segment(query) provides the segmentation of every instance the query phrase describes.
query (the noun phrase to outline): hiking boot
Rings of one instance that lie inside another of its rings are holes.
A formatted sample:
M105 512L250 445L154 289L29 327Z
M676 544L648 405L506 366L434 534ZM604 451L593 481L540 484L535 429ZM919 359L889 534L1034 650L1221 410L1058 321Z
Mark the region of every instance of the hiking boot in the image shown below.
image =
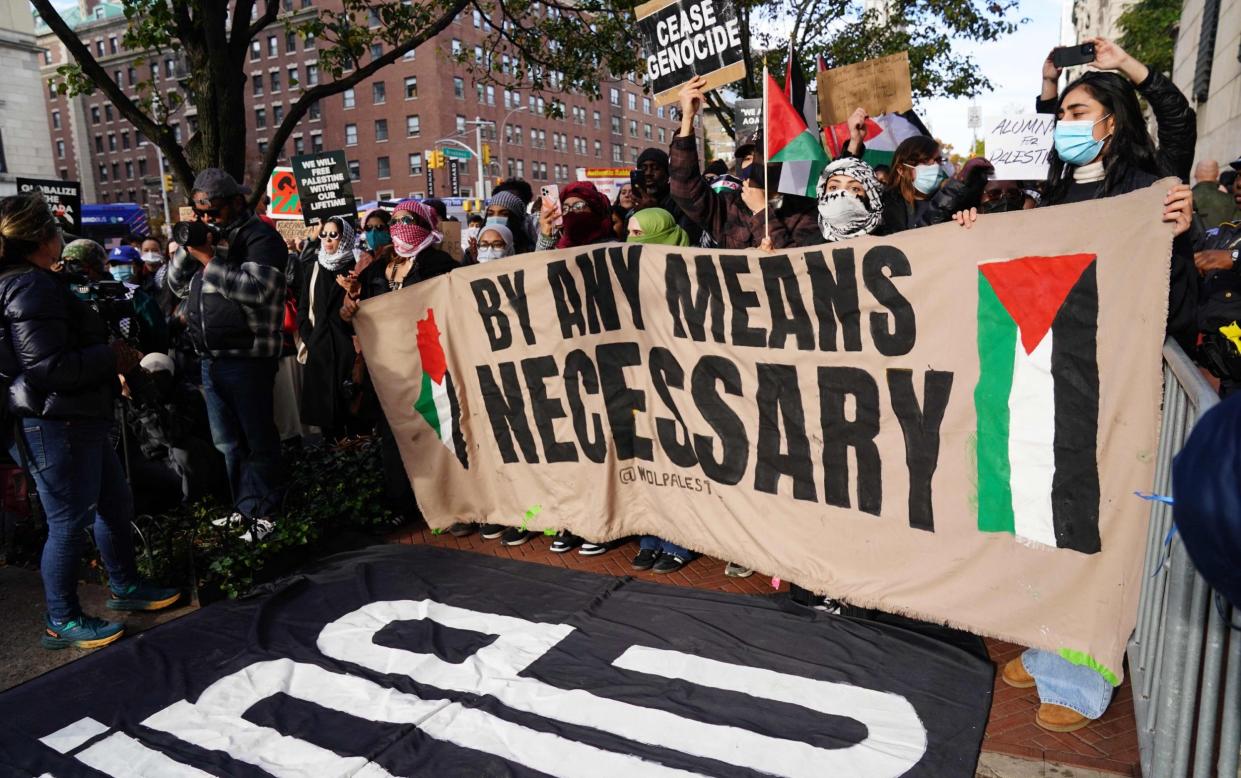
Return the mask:
M551 553L565 553L581 545L584 541L581 537L567 531L561 530L557 534L550 547Z
M474 533L477 524L468 522L456 522L449 527L447 531L452 536L456 538L464 538Z
M725 572L726 577L739 578L746 578L754 574L753 570L737 563L730 562L726 565Z
M501 536L501 544L505 546L513 547L522 545L528 541L532 535L530 531L519 528L507 528Z
M606 553L611 547L607 544L602 544L585 542L578 551L579 555L586 556L591 556L600 555Z
M1081 729L1088 725L1092 720L1077 712L1067 707L1049 703L1044 703L1039 706L1035 721L1036 725L1048 731L1064 733L1071 732Z
M660 553L653 549L641 549L632 561L631 565L632 569L642 571L650 570L654 565Z
M1024 665L1020 656L1006 663L1002 669L1001 678L1004 683L1011 687L1018 688L1031 688L1036 686L1036 682L1033 676L1029 674Z
M504 533L507 528L506 525L490 523L482 525L480 532L481 538L490 540L500 538Z
M112 597L106 601L106 608L119 611L153 611L162 609L175 603L181 598L179 589L156 587L146 583L140 583L129 587L122 591L112 590Z
M690 561L674 554L661 554L652 566L651 571L657 574L664 574L674 572L680 570Z
M43 647L50 650L57 650L71 647L81 649L92 649L102 647L120 639L124 633L124 625L84 615L67 621L61 625L54 625L50 618L45 621L45 631L41 638Z

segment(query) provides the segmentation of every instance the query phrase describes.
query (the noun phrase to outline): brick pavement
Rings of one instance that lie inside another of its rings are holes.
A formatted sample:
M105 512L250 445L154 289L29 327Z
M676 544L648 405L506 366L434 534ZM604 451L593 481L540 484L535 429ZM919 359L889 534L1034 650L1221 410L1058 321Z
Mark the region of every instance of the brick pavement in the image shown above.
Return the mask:
M1040 762L1055 763L1131 776L1140 776L1137 740L1130 685L1127 678L1104 717L1079 732L1064 734L1047 732L1033 724L1038 702L1034 689L1018 690L1001 683L997 670L994 701L983 744L983 750ZM628 576L670 585L743 594L772 594L771 579L757 574L743 580L724 576L724 562L708 557L700 558L676 573L660 575L633 571L628 564L639 548L633 540L603 555L586 558L575 552L555 555L548 550L550 539L538 535L520 547L503 547L498 540L484 540L477 534L457 539L445 533L436 535L424 526L401 529L388 536L391 542L433 545L614 576ZM992 659L1000 665L1021 653L1020 646L988 639L987 646Z

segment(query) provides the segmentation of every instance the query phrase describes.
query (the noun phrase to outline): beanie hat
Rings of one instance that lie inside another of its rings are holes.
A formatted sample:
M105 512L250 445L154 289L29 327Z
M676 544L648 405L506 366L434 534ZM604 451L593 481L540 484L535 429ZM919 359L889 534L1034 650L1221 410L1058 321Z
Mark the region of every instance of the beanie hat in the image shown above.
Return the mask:
M642 151L638 157L636 163L636 167L640 168L648 161L655 163L666 170L669 166L669 158L667 153L660 148L651 147Z
M513 216L519 216L525 213L526 207L526 203L516 194L510 191L504 191L493 194L489 201L489 205L494 205L507 209Z

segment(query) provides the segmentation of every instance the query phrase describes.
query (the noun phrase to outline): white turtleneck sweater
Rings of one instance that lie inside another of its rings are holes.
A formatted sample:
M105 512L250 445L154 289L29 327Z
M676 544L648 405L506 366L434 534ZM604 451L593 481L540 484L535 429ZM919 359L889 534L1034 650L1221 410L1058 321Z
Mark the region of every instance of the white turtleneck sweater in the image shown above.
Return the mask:
M1076 183L1091 183L1100 181L1105 178L1105 171L1102 159L1099 159L1094 162L1074 168L1073 171L1073 178Z

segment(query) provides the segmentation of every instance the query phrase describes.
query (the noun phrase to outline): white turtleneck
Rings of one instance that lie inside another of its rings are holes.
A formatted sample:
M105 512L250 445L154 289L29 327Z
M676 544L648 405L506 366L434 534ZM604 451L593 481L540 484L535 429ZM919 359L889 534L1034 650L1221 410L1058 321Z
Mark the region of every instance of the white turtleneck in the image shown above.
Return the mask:
M1073 169L1073 177L1075 182L1080 183L1091 183L1100 181L1104 179L1106 175L1102 159L1099 159L1091 163L1077 167Z

